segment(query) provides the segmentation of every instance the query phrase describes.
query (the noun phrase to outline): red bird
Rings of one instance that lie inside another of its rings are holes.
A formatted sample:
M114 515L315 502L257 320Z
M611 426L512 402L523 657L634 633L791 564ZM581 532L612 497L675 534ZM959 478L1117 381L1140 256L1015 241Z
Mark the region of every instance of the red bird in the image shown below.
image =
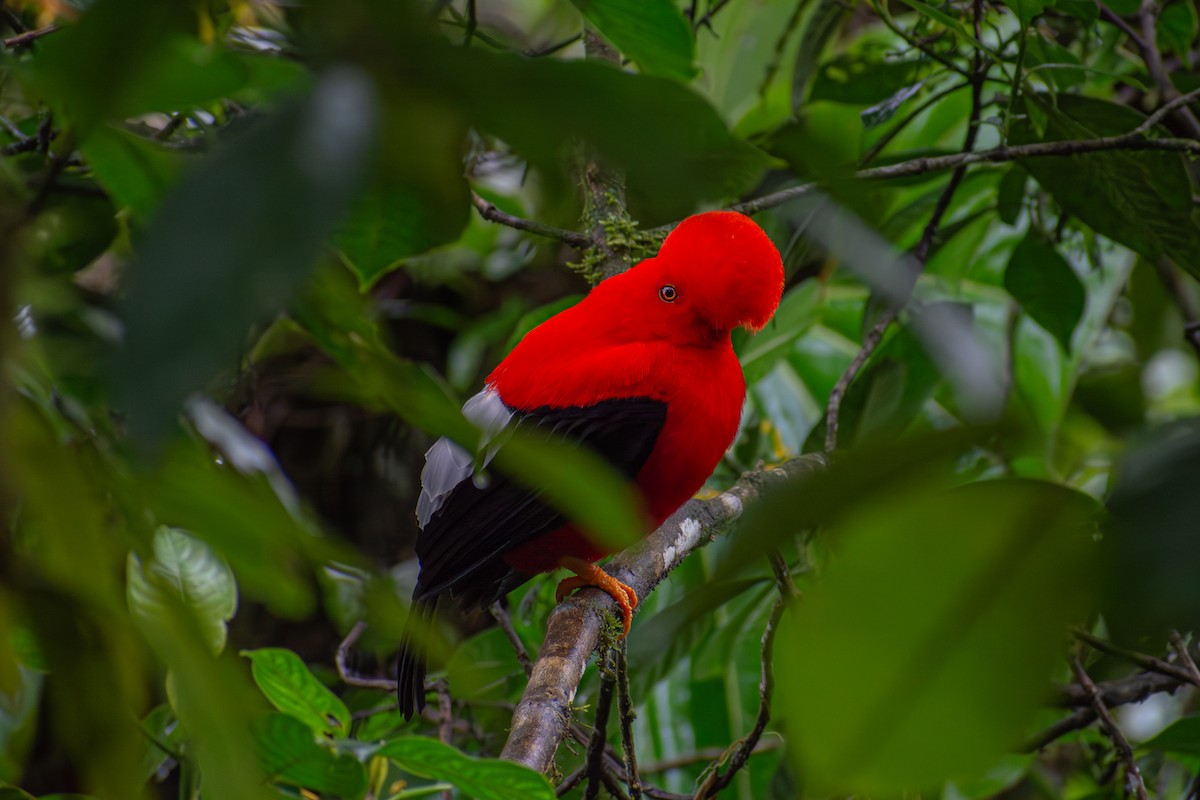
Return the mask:
M579 303L532 329L487 378L484 389L465 404L462 412L491 439L511 424L536 425L592 450L636 483L648 512L648 531L657 527L701 487L737 434L745 393L744 378L729 335L736 326L759 331L772 317L781 299L785 273L779 253L765 233L746 216L732 212L710 212L687 218L667 237L657 256L601 283ZM443 438L428 451L417 515L422 530L415 545L420 564L410 621L399 657L398 694L400 710L407 719L424 708L425 661L410 642L412 624L425 625L439 597L448 592L462 607L486 607L537 574L565 568L577 574L558 585L558 600L580 586L597 586L611 595L622 608L626 633L638 600L633 589L604 573L593 562L609 554L526 487L491 469L487 481L474 479L477 458Z

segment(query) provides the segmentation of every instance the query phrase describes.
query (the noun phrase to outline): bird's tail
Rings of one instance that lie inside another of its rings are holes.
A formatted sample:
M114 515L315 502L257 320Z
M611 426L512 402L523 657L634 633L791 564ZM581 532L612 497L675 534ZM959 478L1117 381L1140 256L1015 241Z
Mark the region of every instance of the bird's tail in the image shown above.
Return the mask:
M427 668L425 653L432 627L431 625L436 599L417 599L415 595L402 637L398 658L398 670L397 689L399 709L405 719L409 720L424 709L426 703L424 686Z

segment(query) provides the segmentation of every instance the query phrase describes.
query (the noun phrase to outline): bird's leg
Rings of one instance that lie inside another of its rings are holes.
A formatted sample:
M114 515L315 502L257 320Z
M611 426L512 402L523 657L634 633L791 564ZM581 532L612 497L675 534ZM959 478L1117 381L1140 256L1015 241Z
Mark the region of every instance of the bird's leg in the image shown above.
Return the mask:
M610 595L617 603L621 610L623 619L624 634L627 635L630 629L633 610L638 604L638 598L634 589L611 576L596 565L574 557L564 556L559 561L558 566L574 572L576 576L567 578L560 582L556 591L556 601L560 602L576 589L587 587L598 588Z

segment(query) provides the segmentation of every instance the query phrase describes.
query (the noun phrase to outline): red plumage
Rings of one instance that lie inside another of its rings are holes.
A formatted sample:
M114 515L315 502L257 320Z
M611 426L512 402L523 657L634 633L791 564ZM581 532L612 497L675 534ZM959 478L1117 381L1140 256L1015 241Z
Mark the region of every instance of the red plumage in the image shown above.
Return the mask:
M747 217L733 212L711 212L687 218L668 237L657 255L598 285L584 300L532 330L487 378L485 391L475 398L485 429L525 419L592 448L635 481L648 511L648 533L699 490L736 435L745 393L744 379L729 337L734 327L761 328L769 321L780 301L785 273L777 250L760 228ZM447 591L465 603L489 604L534 574L568 566L583 576L568 585L599 582L621 603L621 590L589 564L607 553L537 499L536 493L500 478L481 488L469 479L472 457L441 441L429 452L419 513L424 527L417 547L422 569L414 596L414 617L427 618L438 596ZM400 705L407 717L424 705L424 663L406 643L400 657Z

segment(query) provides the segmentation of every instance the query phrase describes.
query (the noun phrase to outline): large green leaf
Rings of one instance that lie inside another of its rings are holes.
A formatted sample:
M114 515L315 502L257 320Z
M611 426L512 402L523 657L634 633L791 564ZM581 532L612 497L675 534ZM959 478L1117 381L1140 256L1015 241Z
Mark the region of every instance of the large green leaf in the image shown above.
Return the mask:
M416 775L450 783L475 800L554 800L554 790L544 776L524 766L497 759L472 758L452 747L430 738L411 737L394 740L378 750L378 754L394 760L401 768Z
M81 147L84 158L98 181L118 205L130 209L135 220L145 222L154 212L174 180L183 160L181 156L136 135L110 126L103 126L94 130Z
M248 325L279 308L308 275L323 243L353 199L373 140L376 118L374 92L366 76L345 67L328 72L304 101L285 106L195 167L163 203L139 246L121 311L126 337L111 370L112 397L128 414L130 435L144 445L154 445L169 430L185 396L201 387L221 367L235 364Z
M302 722L314 732L330 735L344 736L348 732L350 715L346 705L312 674L304 663L294 652L279 647L242 651L251 661L254 680L267 698L277 709Z
M171 44L188 29L189 15L185 4L162 3L151 0L101 0L92 5L79 20L39 44L31 69L33 86L71 121L76 129L86 132L99 120L121 117L138 111L135 95L154 82L154 75L169 55Z
M425 115L416 117L420 127L448 130L445 119L465 119L477 129L501 139L565 190L564 167L581 142L590 145L600 160L625 172L626 189L635 215L644 225L673 221L707 202L719 202L751 188L771 162L756 148L732 136L713 108L693 91L671 79L628 72L594 61L523 58L514 54L453 46L427 30L424 19L414 17L406 5L369 0L373 25L348 28L341 4L321 3L327 25L345 32L340 47L347 57L361 60L365 52L389 102L388 114L412 116L414 106ZM462 139L426 139L422 156L430 160L461 155Z
M946 779L981 774L995 759L1016 746L1049 691L1053 667L1062 654L1066 626L1086 613L1095 503L1085 496L1049 483L1011 480L969 484L949 492L915 489L866 500L830 532L836 550L819 586L810 590L779 628L776 662L781 705L787 718L798 769L812 791L893 795L937 785Z
M255 737L265 769L273 779L317 792L330 794L348 800L361 797L366 788L366 772L363 764L351 754L338 754L326 743L318 743L313 730L295 718L286 714L273 713L266 716L255 728Z
M1105 617L1115 637L1123 641L1144 642L1147 648L1160 646L1171 629L1200 631L1200 585L1193 579L1191 566L1200 558L1200 538L1195 535L1194 522L1200 514L1200 495L1194 489L1194 477L1200 469L1200 422L1193 418L1168 424L1129 450L1122 461L1110 502L1111 518L1102 544L1105 555Z
M1068 353L1071 348L1071 337L1083 314L1086 302L1086 292L1082 283L1070 265L1054 245L1038 232L1030 231L1014 250L1006 268L1004 278L1004 286L1026 313L1056 338Z
M130 554L127 572L127 598L134 615L143 618L163 613L163 591L172 591L194 615L215 655L223 650L226 641L228 620L232 618L237 606L237 593L235 579L228 565L206 544L181 530L162 526L155 532L153 544L154 559L145 565L136 553Z
M1180 156L1172 153L1112 151L1065 157L1025 159L1021 163L1064 209L1097 231L1154 261L1165 255L1195 275L1200 276L1200 231L1193 208L1191 184ZM1053 102L1041 95L1025 95L1031 112L1046 117L1045 136L1039 137L1029 119L1013 126L1012 141L1018 143L1096 138L1124 133L1136 128L1145 118L1133 109L1103 100L1068 94L1058 94Z
M1043 12L1046 7L1053 5L1055 0L1001 0L1016 16L1023 26L1028 24L1037 16Z
M1188 716L1176 721L1141 746L1145 749L1162 751L1184 755L1200 757L1200 716Z
M571 0L593 26L646 73L687 80L695 74L694 59L695 43L690 25L672 0Z
M461 202L438 205L430 201L430 194L417 187L377 177L354 206L334 237L334 244L342 253L364 287L369 286L406 256L420 253L458 237L466 223L469 207L464 196ZM461 183L461 179L451 172L448 184Z

